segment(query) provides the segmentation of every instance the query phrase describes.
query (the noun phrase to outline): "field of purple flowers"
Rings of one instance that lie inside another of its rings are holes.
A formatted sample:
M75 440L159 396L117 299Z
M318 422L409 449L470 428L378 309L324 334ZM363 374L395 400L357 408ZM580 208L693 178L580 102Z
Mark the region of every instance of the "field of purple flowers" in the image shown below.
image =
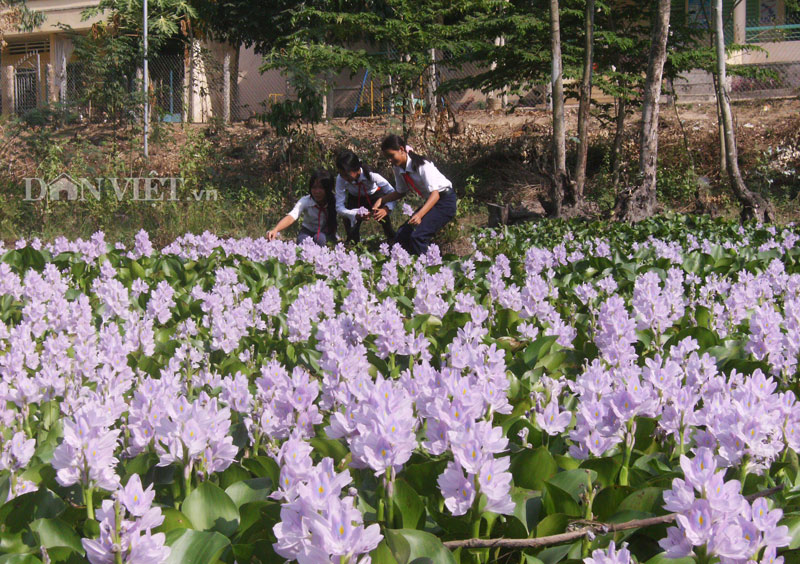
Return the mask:
M0 279L0 563L325 563L554 563L624 564L788 562L800 561L800 414L797 373L800 344L800 228L740 225L670 215L633 225L546 222L478 234L469 258L442 257L436 247L417 260L398 248L356 254L344 249L189 234L158 250L141 231L132 246L108 245L100 232L87 241L22 242L2 251ZM458 542L465 539L503 539L495 545ZM578 529L584 532L553 539L544 538Z

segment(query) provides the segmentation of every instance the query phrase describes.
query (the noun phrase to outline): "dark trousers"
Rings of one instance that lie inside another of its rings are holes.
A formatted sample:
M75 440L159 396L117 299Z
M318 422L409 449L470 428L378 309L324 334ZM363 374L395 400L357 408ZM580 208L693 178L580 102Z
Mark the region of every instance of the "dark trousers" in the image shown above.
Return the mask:
M345 204L346 209L356 209L359 207L371 208L373 204L381 194L375 194L366 198L363 196L360 198L349 193L348 192ZM360 242L360 229L363 219L359 217L353 225L348 219L344 220L345 229L347 234L347 240L356 243ZM389 243L394 240L396 235L391 223L389 214L379 222Z
M457 200L454 189L450 189L445 193L440 195L439 200L422 219L419 225L413 226L406 223L398 229L395 242L399 244L410 254L419 255L426 253L434 234L456 216Z
M316 245L325 246L329 240L335 242L336 238L335 234L331 235L324 232L313 232L303 227L299 232L296 240L297 244L302 244L302 242L311 237Z

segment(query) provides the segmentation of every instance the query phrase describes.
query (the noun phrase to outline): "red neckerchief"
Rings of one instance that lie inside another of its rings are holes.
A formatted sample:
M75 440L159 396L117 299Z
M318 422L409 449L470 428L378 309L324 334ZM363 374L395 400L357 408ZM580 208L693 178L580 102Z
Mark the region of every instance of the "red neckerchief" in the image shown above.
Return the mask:
M372 205L367 188L363 181L357 180L355 183L359 190L358 199L358 203L359 207L363 207L361 205L362 192L363 190L363 195L366 200L369 207Z
M315 200L315 206L318 210L318 228L316 236L318 240L321 230L321 215L326 206L324 207L320 207L318 203L317 204Z
M421 193L416 186L411 177L409 172L403 172L402 175L407 185L413 189L420 197L424 199Z

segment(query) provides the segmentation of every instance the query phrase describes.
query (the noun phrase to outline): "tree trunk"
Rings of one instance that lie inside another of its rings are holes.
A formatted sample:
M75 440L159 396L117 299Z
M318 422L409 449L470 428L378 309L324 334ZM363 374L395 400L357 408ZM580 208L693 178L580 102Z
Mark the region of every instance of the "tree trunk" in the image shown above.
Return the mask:
M739 201L742 208L741 215L742 220L755 219L759 221L769 222L774 221L775 217L771 206L764 198L748 189L744 182L739 168L735 134L733 127L733 120L728 91L726 72L726 57L724 40L723 7L723 0L715 0L715 31L717 66L717 96L721 114L725 137L725 153L728 175L732 190Z
M499 97L501 91L497 90L493 90L488 93L487 98L487 108L492 111L498 110L503 106ZM496 37L493 44L497 47L502 47L502 41L500 37ZM493 60L490 66L490 70L495 71L497 67L497 62Z
M659 103L664 64L666 59L671 0L658 0L657 11L651 34L651 40L642 107L642 124L640 133L639 184L619 196L615 209L615 215L622 220L635 222L651 216L656 209L656 179L657 167Z
M621 97L618 102L615 133L610 160L610 165L612 177L612 181L615 187L619 184L619 174L621 158L622 145L624 137L625 120L627 109L627 102L625 98Z
M552 77L551 75L553 107L553 145L554 167L551 188L552 207L550 211L552 216L559 218L562 214L562 204L566 182L566 152L565 133L564 100L559 15L559 0L549 0L551 33Z
M593 60L593 40L594 22L595 0L586 0L585 23L584 66L580 94L580 99L578 113L578 140L574 181L574 187L569 190L566 199L570 204L575 205L582 201L585 187L588 150L588 135L592 86Z
M718 120L718 139L720 155L720 173L722 177L726 176L728 174L727 165L726 144L725 137L725 131L723 123L721 103L720 103L718 78L716 74L712 72L712 82L714 87L716 99L715 107Z
M430 49L430 66L427 75L427 79L426 102L428 106L430 120L435 123L437 110L436 101L436 90L437 86L436 67L436 53L435 49Z

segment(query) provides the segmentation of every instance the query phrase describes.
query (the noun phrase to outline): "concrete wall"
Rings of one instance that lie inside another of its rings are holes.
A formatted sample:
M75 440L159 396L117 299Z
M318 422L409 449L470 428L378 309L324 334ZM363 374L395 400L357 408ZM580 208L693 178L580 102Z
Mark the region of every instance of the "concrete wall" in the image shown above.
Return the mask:
M19 32L9 32L5 34L7 41L16 38L26 37L46 36L50 33L61 31L58 24L68 25L77 30L85 30L91 28L92 24L102 20L102 15L96 16L86 21L81 21L81 14L84 9L98 5L100 0L27 0L26 4L29 9L43 13L45 17L42 26L33 33Z

